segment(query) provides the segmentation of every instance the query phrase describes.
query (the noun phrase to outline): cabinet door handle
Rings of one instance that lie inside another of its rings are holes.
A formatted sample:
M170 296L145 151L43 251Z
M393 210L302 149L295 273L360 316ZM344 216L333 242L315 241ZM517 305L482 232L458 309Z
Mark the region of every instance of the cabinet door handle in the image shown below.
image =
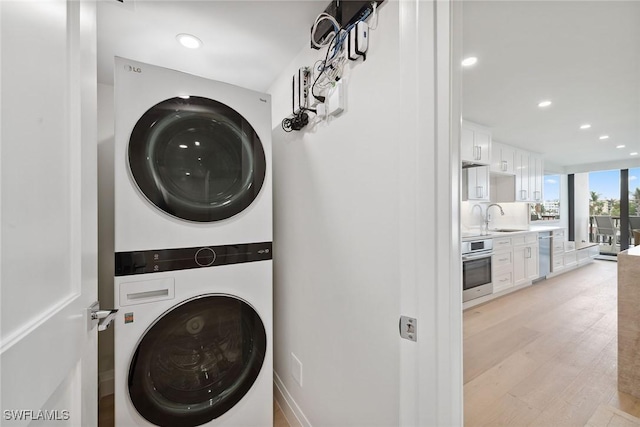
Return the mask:
M478 158L477 160L481 160L482 158L482 146L478 146L479 151Z
M534 196L535 200L540 200L541 196L540 197L541 192L539 191L534 191Z
M500 259L498 260L500 261L508 261L508 258L502 258Z
M507 171L508 169L508 162L506 160L502 160L501 163L501 170L503 171Z
M477 186L476 189L476 197L481 198L483 198L483 186Z
M532 254L531 249L531 247L527 247L527 254L526 258L531 258Z

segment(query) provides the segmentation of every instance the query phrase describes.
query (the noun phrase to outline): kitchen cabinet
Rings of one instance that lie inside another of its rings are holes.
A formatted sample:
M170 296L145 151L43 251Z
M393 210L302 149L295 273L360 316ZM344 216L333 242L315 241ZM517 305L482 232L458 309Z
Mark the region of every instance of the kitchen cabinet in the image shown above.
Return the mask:
M530 154L529 159L529 200L533 202L539 202L543 201L543 185L544 179L543 160L541 156L534 154Z
M564 259L566 238L565 235L565 230L564 228L552 231L551 251L551 272L555 273L560 271L565 268L565 263Z
M552 249L551 254L552 260L551 271L554 275L566 272L589 263L598 255L599 249L597 244L589 243L577 243L566 240L566 229L561 228L552 231Z
M538 278L538 244L537 233L529 233L521 236L514 236L513 241L514 246L513 251L513 276L514 286L527 283Z
M490 172L507 175L515 175L515 148L498 142L492 141L491 148L491 159Z
M462 179L463 181L463 200L488 201L490 200L490 181L489 166L480 166L478 167L472 167L463 169Z
M494 188L492 190L496 196L493 201L498 202L541 202L543 199L544 164L541 156L524 150L516 149L514 156L514 173L513 177L507 174L495 175L497 179L492 180Z
M467 121L463 121L461 129L461 158L462 162L468 162L483 165L489 165L491 162L491 133L490 129Z
M494 239L494 250L499 250L492 255L492 273L493 293L501 292L514 286L513 277L513 252L511 249L511 241L508 237L501 239ZM509 250L504 250L506 246ZM502 241L502 245L498 243Z
M493 238L492 272L493 294L498 293L514 287L520 285L526 284L538 278L538 245L537 232L519 234L508 237Z
M517 150L515 157L515 167L516 171L515 188L515 201L529 201L529 186L530 182L529 173L529 161L530 153L522 150Z

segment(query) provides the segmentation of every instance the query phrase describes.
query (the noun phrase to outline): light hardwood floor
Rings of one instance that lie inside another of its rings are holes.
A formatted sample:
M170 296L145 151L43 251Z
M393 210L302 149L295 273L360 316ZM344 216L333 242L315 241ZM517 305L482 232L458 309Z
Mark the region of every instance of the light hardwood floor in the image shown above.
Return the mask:
M114 395L108 395L99 400L99 414L98 427L114 427ZM275 400L274 401L274 420L273 427L290 427L284 414ZM124 426L117 426L120 427L126 427Z
M617 263L609 261L596 261L588 265L479 306L464 311L464 388L465 426L585 426L601 404L609 405L635 416L640 416L640 400L617 391Z

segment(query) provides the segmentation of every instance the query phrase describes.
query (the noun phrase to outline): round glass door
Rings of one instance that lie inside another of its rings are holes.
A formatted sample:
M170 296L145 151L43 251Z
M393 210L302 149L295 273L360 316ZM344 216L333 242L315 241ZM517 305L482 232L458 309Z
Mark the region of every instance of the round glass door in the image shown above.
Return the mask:
M182 219L199 222L211 222L226 219L246 209L258 195L264 181L266 166L265 155L260 139L250 123L235 110L219 102L207 98L191 96L187 98L177 97L160 102L151 108L138 120L131 134L128 150L130 169L137 186L147 199L164 212Z
M160 426L188 427L201 425L224 414L240 401L253 385L261 369L266 353L266 334L263 323L253 308L242 300L226 295L207 295L190 300L170 310L161 317L146 331L137 348L131 362L128 379L129 394L134 407L147 421Z

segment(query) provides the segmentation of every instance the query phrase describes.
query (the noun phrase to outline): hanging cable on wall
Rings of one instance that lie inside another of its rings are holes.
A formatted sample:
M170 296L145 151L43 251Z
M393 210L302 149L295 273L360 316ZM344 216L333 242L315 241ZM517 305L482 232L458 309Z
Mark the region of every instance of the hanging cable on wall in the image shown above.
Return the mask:
M350 60L354 61L360 58L366 61L366 52L368 48L368 31L377 27L378 12L376 7L384 0L368 2L364 1L341 2L334 0L325 11L317 16L311 28L311 46L316 49L326 48L324 58L316 61L312 67L303 67L293 76L292 87L293 115L282 120L282 127L285 132L300 130L311 122L308 113L314 113L316 118L322 119L340 114L344 109L344 86L341 82L345 70L345 66ZM371 17L375 19L374 27L369 27L364 21ZM345 25L341 27L341 19L347 19ZM335 13L335 17L326 11Z

